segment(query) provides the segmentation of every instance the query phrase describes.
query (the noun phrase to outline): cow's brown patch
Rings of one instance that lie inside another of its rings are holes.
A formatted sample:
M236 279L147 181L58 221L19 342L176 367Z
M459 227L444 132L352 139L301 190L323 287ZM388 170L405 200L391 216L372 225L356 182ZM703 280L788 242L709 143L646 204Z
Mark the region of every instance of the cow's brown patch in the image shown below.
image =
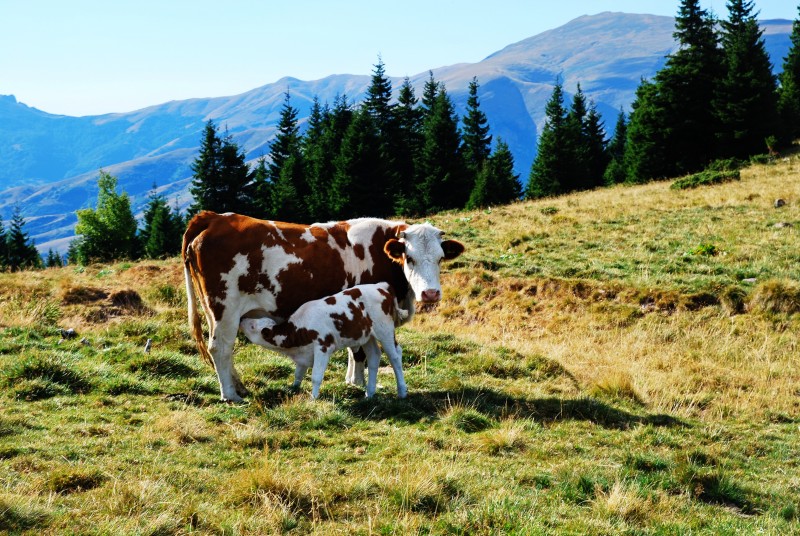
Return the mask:
M271 328L266 328L262 329L261 334L265 341L273 346L284 348L297 348L306 346L312 343L319 337L319 332L305 328L299 328L294 324L290 322L285 322L278 324ZM280 344L275 341L280 336L284 337Z
M353 247L353 251L356 257L360 260L365 260L365 249L363 245L361 244L355 244Z
M335 305L336 303L336 297L334 296L330 296L324 300L325 303L329 305Z
M357 304L351 302L347 305L352 317L348 317L347 313L343 313L339 314L335 313L331 314L331 317L334 321L334 325L340 334L345 338L356 340L363 338L368 334L372 327L372 323L371 319L364 315L363 311L359 308Z
M381 309L387 316L392 317L394 310L394 302L395 302L393 294L389 291L385 290L382 288L378 288L379 293L384 297L381 303Z
M357 288L352 288L345 290L343 293L344 295L349 297L352 299L357 300L362 297L363 294L361 290Z
M328 352L331 347L335 345L335 337L329 333L323 338L318 339L317 342L323 352Z

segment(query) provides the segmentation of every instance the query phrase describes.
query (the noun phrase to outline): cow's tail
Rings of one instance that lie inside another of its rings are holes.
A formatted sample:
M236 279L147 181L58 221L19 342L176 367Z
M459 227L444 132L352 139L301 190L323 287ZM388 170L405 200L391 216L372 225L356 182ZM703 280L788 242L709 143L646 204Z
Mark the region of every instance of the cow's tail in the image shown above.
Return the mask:
M214 368L214 363L205 341L200 317L198 313L198 302L196 290L199 284L197 274L195 253L192 242L199 232L196 227L201 212L189 225L183 238L182 251L187 300L189 325L192 336L203 360ZM210 317L205 310L205 304L201 303L208 322Z

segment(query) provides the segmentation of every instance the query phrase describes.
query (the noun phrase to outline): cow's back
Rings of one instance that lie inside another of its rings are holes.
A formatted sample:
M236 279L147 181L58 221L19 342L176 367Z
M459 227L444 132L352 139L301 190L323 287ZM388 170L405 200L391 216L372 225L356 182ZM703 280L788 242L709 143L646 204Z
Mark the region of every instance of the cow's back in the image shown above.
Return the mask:
M183 250L184 261L190 265L200 293L212 299L200 301L211 305L214 318L219 322L228 307L234 307L240 315L250 312L242 309L251 306L273 316L286 318L304 303L330 295L356 284L386 281L393 286L397 295L404 296L409 287L400 267L383 253L384 242L398 233L398 223L379 220L354 220L350 222L304 225L260 220L236 214L219 214L202 211L191 220L184 235Z

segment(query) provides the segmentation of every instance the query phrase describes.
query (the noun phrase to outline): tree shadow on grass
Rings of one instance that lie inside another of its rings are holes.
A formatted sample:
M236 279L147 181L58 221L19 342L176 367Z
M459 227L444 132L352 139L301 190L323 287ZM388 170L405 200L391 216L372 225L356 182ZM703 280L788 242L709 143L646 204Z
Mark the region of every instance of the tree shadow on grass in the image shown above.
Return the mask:
M437 420L450 406L460 405L472 408L496 420L511 415L546 423L572 420L587 421L609 429L627 429L637 425L646 424L663 427L688 426L685 422L667 414L635 414L612 406L604 402L590 397L570 398L526 398L510 396L490 389L476 389L466 388L454 392L438 391L409 393L406 399L379 396L371 400L345 401L344 409L359 418L371 420L390 420L408 423Z

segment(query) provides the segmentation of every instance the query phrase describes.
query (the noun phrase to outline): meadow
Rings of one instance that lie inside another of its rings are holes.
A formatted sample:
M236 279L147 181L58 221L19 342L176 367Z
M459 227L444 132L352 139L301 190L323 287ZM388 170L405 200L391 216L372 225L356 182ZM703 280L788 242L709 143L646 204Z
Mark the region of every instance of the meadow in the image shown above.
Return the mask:
M464 255L443 269L443 302L400 329L409 398L397 400L390 368L382 366L377 397L366 401L362 390L344 385L346 358L340 353L328 368L319 401L309 400L310 380L297 392L290 389L293 367L289 360L240 339L234 358L252 395L244 406L221 404L215 374L199 357L188 333L181 266L177 259L0 274L0 532L12 534L729 534L800 534L800 376L797 339L800 328L800 155L742 169L740 180L676 191L668 182L612 188L479 211L442 213L429 220L468 247Z

